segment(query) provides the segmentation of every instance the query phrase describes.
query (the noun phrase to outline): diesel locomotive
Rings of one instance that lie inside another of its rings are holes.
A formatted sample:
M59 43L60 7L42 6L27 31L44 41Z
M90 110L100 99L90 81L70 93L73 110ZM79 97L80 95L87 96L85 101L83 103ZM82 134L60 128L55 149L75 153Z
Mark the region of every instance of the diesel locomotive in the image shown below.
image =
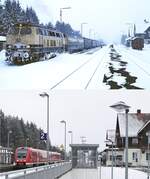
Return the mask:
M59 31L52 28L50 29L46 28L42 26L29 23L18 23L13 25L13 26L9 31L6 38L6 61L10 64L25 64L41 60L46 60L52 58L56 56L56 53L60 53L64 51L68 51L70 53L76 52L85 49L93 48L101 45L99 41L90 39L84 38L80 36L75 36L71 37Z

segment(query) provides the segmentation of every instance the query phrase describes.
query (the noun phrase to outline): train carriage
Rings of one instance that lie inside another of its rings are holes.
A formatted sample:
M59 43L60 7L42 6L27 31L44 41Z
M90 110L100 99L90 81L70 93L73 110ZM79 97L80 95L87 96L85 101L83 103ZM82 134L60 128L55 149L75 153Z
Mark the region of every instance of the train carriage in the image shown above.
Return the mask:
M17 166L21 166L23 167L28 166L32 166L44 164L51 163L60 162L61 160L61 154L57 152L50 152L49 150L48 154L48 158L47 155L47 151L33 148L29 147L18 147L15 152L15 165Z
M84 41L82 37L78 37L76 36L72 37L66 36L66 51L68 51L70 53L81 51L84 49Z

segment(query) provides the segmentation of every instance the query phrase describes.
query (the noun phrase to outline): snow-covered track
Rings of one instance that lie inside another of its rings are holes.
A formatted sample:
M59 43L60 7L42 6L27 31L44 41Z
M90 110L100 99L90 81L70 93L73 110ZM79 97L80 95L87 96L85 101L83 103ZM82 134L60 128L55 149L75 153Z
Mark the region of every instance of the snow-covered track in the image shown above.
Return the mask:
M150 68L150 64L149 60L150 58L150 54L145 52L143 49L143 51L139 51L130 49L127 49L122 47L116 46L115 48L122 56L121 58L125 60L128 63L127 68L130 73L135 75L136 76L137 76L136 84L141 88L144 89L150 89L150 71L149 73Z
M79 66L75 69L60 80L52 86L51 85L50 90L52 90L56 88L58 88L58 89L62 88L66 89L66 85L68 88L68 85L70 89L83 89L87 90L89 87L95 75L99 68L101 68L104 63L104 60L107 53L108 55L108 50L106 47L105 49L97 50L94 53L88 60ZM102 83L102 81L97 81L97 83ZM100 52L100 57L99 55ZM75 83L75 87L74 85Z

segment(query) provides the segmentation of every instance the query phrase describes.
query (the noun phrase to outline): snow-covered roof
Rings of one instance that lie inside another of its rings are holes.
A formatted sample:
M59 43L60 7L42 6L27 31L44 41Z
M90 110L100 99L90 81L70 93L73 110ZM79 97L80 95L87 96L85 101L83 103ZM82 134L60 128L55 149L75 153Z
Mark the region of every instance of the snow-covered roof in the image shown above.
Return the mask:
M137 136L140 129L146 124L149 119L150 121L150 113L145 114L141 113L137 114L139 113L129 113L128 116L128 136L131 137L135 137ZM119 127L120 131L120 135L121 137L125 137L125 132L126 126L125 128L126 124L125 125L126 121L126 115L123 113L119 113L118 116Z
M0 36L0 41L6 41L6 36Z
M111 130L107 130L107 137L105 138L112 140L110 141L115 142L115 130L113 129L109 129Z
M150 23L146 23L148 24L144 23L142 24L136 24L136 33L143 33L148 29L146 28L150 27Z
M145 122L145 125L138 131L138 135L150 122L150 119L149 122L148 120L146 124Z

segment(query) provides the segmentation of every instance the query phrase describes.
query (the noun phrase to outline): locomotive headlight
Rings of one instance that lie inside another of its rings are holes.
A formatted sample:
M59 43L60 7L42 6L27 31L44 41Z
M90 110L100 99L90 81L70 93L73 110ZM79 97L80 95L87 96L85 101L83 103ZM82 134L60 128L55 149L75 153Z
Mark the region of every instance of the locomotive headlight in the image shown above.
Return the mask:
M30 45L27 45L26 48L30 48Z
M11 45L8 45L9 50L11 47Z

